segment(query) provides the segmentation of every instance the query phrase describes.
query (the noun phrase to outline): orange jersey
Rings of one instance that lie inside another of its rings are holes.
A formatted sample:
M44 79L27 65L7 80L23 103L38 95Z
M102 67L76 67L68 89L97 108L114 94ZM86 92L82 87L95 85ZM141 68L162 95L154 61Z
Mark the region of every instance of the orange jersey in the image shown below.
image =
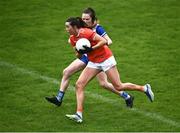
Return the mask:
M88 57L89 60L93 62L98 63L105 61L107 59L112 56L112 52L111 51L108 47L107 45L103 45L103 46L91 51L92 52L87 53ZM75 46L77 41L81 38L85 38L89 40L91 44L91 46L93 46L97 44L99 42L94 41L93 39L96 34L96 33L91 30L91 29L86 28L82 28L79 30L79 34L77 36L71 35L69 39L71 44L74 47Z

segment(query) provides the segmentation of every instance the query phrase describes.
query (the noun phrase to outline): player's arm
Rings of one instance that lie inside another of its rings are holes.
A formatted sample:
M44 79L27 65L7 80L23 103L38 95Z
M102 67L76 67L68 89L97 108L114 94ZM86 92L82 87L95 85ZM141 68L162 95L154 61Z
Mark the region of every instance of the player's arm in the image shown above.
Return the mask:
M110 45L112 44L112 41L110 37L106 34L102 37L105 38L107 40L107 44Z
M103 46L103 45L107 44L107 40L99 35L97 34L96 33L93 39L94 41L99 42L91 48L93 49L93 50Z
M70 45L71 43L71 41L69 37L68 42Z
M96 33L95 32L92 36L91 40L95 41L96 43L97 41L97 44L91 47L83 46L85 49L86 50L79 50L78 52L82 54L86 53L91 52L91 51L103 46L104 45L108 44L107 43L106 39L105 39Z
M112 44L112 40L111 39L106 32L102 26L98 25L96 30L97 34L101 36L107 40L107 45L111 45Z

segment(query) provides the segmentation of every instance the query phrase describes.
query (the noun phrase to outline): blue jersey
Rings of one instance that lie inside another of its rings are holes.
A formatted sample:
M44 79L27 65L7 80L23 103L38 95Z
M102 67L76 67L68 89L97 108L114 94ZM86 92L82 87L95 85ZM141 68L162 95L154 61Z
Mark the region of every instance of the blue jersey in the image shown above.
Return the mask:
M98 24L92 29L92 30L98 34L99 35L103 37L103 36L107 34L103 27Z

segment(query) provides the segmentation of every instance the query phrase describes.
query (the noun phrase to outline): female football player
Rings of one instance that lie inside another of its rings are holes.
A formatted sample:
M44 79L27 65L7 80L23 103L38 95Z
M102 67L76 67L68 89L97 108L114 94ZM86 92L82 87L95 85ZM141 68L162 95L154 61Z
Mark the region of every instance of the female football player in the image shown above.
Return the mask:
M94 33L91 29L85 28L85 24L83 22L80 18L76 18L72 17L68 19L67 20L65 24L66 30L70 35L69 39L72 46L75 47L77 41L81 38L85 38L89 40L91 44L91 47L85 47L85 50L82 50L77 52L77 56L81 56L81 54L83 54L87 53L87 54L89 61L87 65L82 72L78 79L76 83L76 91L77 109L75 114L71 115L67 115L65 116L79 123L83 122L82 115L83 110L84 94L84 89L88 82L92 79L98 74L102 71L105 72L108 78L111 82L113 86L117 91L130 90L135 90L143 92L147 95L151 102L152 101L154 100L154 95L149 84L147 84L143 86L130 83L123 83L121 82L119 73L116 67L116 61L111 51L106 44L107 42L106 40L95 32Z
M88 58L86 54L85 53L82 57L78 58L71 63L68 67L64 69L59 91L58 92L57 96L50 97L46 97L46 100L58 106L60 106L62 102L65 92L69 85L69 81L71 76L75 73L85 68L88 62ZM103 27L98 24L95 12L92 8L87 8L83 11L82 16L82 20L86 23L86 27L93 29L95 32L107 40L107 45L113 44L112 43L112 41L103 28ZM133 104L133 100L134 98L128 94L129 93L122 91L115 90L112 84L108 82L106 74L103 72L101 72L96 76L99 82L100 86L101 86L106 89L109 90L125 99L125 100L127 107L128 107L132 108Z

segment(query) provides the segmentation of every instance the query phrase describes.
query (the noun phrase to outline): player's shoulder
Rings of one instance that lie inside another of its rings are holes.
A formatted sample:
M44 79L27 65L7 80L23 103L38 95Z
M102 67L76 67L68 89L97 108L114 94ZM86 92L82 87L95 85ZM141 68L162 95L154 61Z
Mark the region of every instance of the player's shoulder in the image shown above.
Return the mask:
M95 32L91 30L93 29L85 28L81 28L79 31L79 36L83 36L90 35Z
M100 35L100 36L104 36L106 33L106 32L103 27L99 24L98 23L95 27L95 29L96 33Z
M81 28L80 31L80 33L92 32L93 31L89 28Z
M98 30L104 29L102 25L98 24L96 24L95 29Z

